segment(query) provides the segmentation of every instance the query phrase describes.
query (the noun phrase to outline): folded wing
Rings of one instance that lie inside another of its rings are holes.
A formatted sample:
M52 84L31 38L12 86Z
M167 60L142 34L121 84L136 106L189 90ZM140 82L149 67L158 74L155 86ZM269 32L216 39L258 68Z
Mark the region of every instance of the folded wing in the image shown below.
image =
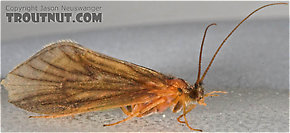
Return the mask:
M147 68L143 67L124 61L119 60L90 50L70 41L64 41L49 45L10 72L2 83L8 91L9 95L9 101L19 107L32 112L47 114L66 114L78 112L85 112L105 109L124 106L136 103L143 103L157 96L157 95L149 91L153 89L161 89L166 88L166 81L169 77Z

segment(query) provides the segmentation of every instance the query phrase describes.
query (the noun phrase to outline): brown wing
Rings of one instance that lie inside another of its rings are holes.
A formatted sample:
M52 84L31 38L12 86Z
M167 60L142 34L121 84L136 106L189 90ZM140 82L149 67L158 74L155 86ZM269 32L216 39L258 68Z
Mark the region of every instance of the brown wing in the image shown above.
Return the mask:
M8 91L9 95L9 101L19 107L29 111L46 114L65 114L79 112L85 112L124 106L136 103L142 103L147 100L147 101L156 96L156 94L150 92L149 90L165 88L167 76L147 68L143 67L124 61L119 60L90 50L82 47L74 42L68 41L63 41L49 45L10 72L2 83Z

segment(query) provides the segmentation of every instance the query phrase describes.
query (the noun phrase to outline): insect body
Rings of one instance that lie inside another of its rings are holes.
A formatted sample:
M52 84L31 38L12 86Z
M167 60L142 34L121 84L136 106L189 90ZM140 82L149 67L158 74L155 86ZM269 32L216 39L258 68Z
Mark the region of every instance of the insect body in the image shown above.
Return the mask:
M204 72L201 76L201 60L202 50L207 29L214 24L209 25L206 29L203 38L199 60L199 69L196 81L194 85L190 85L184 80L177 78L168 76L147 68L131 63L113 58L87 49L72 41L62 41L49 45L37 53L29 59L15 68L7 75L6 79L1 82L8 91L9 95L9 102L21 108L29 111L48 115L42 116L31 116L34 118L52 118L66 116L71 116L82 113L107 109L120 107L128 117L120 121L110 124L103 125L106 126L112 126L128 120L134 117L142 117L154 113L163 111L172 106L173 113L183 110L183 113L177 119L180 123L184 123L191 129L197 131L203 131L190 127L186 118L186 114L196 107L197 104L205 106L204 98L211 96L219 96L215 93L227 93L223 91L216 91L205 93L202 82L221 47L227 39L239 26L242 23L255 12L268 6L288 3L275 3L269 4L257 9L240 22L221 44ZM180 120L183 116L184 121Z

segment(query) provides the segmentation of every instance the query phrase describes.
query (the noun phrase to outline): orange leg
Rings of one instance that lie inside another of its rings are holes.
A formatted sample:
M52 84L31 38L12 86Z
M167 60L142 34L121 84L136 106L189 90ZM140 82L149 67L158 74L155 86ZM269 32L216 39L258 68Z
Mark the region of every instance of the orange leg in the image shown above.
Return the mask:
M186 114L196 107L196 104L192 104L187 111L185 108L185 104L183 101L183 114L178 117L177 120L177 121L181 123L185 123L188 127L189 128L192 130L197 131L203 131L199 129L195 129L189 126L188 122L185 116ZM204 97L215 96L220 96L218 95L213 93L228 93L224 91L212 91L212 92L205 94ZM198 102L198 103L205 106L207 104L203 102L205 101L203 99ZM184 117L184 121L179 120L181 119L179 118Z
M137 113L134 113L126 118L120 121L110 124L105 124L102 126L111 126L116 125L120 123L124 122L140 114L138 113L140 112L135 112Z
M200 131L201 132L203 131L199 129L195 129L191 127L188 123L187 119L186 118L186 113L187 113L192 110L195 106L194 107L195 104L192 105L194 106L189 107L192 109L187 111L185 109L186 104L185 106L185 102L183 102L183 112L185 113L182 114L184 118L184 122L187 126L188 128L195 131Z
M198 103L199 104L204 106L208 105L204 102L204 98L206 97L213 96L220 96L216 94L213 93L224 93L224 94L228 92L222 91L213 91L209 93L208 93L203 96L203 99L199 100Z
M181 123L185 123L185 122L180 120L181 117L183 117L183 114L181 115L177 118L177 121Z
M148 111L141 114L136 117L141 117L150 115L150 114L158 112L162 112L168 108L169 107L177 103L179 99L179 98L178 96L175 100L169 103L168 102L164 102L157 105ZM159 99L154 100L156 101L152 101L153 103L159 100ZM177 112L172 111L175 113Z
M123 112L124 113L128 116L130 116L132 113L133 111L134 113L137 107L138 109L139 105L134 104L136 105L131 105L132 110L131 108L131 110L126 107L127 106L123 107L120 107ZM139 117L138 115L137 117Z
M66 114L57 114L42 116L29 116L29 118L56 118L61 117L72 116L74 119L74 115L77 114L81 113L80 112L76 113L72 113Z
M112 126L126 121L130 119L146 112L153 108L159 104L163 103L164 101L165 103L165 100L161 98L161 99L158 100L153 103L150 104L144 108L142 108L136 109L136 112L133 112L131 115L124 119L120 121L110 124L106 124L103 126Z
M212 92L205 94L204 97L215 96L220 96L218 95L213 93L222 93L226 94L228 92L224 91L212 91Z
M123 112L128 116L131 115L132 112L131 112L127 109L124 107L120 107Z
M153 113L158 112L157 110L158 106L156 106L147 111L143 113L138 115L137 117L142 117L147 116Z
M185 112L177 118L178 122L182 123L186 123L185 122L180 120L181 116L182 118L184 114L186 114L196 107L196 104L192 104L186 112Z

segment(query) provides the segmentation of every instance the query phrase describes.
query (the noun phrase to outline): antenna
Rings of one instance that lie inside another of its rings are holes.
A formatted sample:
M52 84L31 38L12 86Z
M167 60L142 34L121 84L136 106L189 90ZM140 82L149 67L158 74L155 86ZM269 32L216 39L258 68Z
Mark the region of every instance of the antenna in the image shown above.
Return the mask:
M213 56L209 64L204 72L202 76L199 80L197 80L196 84L197 84L203 81L204 78L212 64L216 56L220 50L221 48L227 40L238 27L251 16L256 12L266 7L274 5L279 5L283 4L288 5L288 3L271 3L273 4L269 4L259 7L261 8L258 8L252 12L239 23L226 37L220 45Z
M203 47L206 35L207 31L210 26L216 25L216 23L211 23L213 24L208 25L205 30L204 33L201 45L199 59L198 75L197 78L196 82L197 84L200 78L201 68L201 63L202 55Z

